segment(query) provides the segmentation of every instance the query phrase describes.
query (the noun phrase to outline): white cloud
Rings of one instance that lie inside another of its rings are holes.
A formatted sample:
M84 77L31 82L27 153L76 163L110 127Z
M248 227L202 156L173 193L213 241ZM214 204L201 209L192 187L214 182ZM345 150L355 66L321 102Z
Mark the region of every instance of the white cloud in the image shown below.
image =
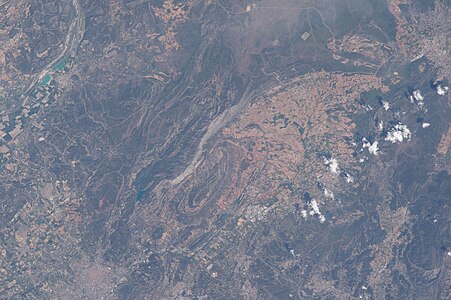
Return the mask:
M387 133L385 140L393 143L402 142L404 141L404 139L408 141L411 139L411 133L407 126L400 123L396 125Z
M423 101L424 99L424 98L419 90L417 90L413 91L413 94L412 94L415 99L415 100L419 101Z
M369 153L375 155L379 154L378 153L379 148L378 147L378 141L375 141L368 149Z
M424 98L420 91L418 90L414 90L409 98L412 103L415 103L415 100L420 109L423 108L424 104Z
M324 195L329 198L334 199L334 194L333 192L326 189L324 189Z
M319 214L320 213L318 204L316 200L314 199L312 199L311 202L311 206L315 214Z
M437 94L441 96L446 95L446 92L447 94L449 88L446 86L442 87L439 83L436 87L437 91Z
M378 141L373 142L373 144L372 144L364 137L362 140L363 144L363 148L368 148L369 153L372 154L377 155L377 151L379 150L378 145Z
M324 223L326 220L325 216L321 213L318 202L314 199L312 199L308 205L310 207L308 211L304 209L301 212L303 218L306 219L307 219L309 215L312 216L317 216L321 223Z
M426 128L430 126L432 124L425 122L422 124L422 128Z
M354 182L354 178L348 173L346 173L346 182L348 183L352 183Z
M335 174L338 173L339 169L337 160L334 158L330 158L332 159L324 159L324 163L329 166L330 171Z
M312 209L312 211L310 211L310 215L317 215L321 223L325 222L326 219L322 214L319 209L319 206L316 200L314 198L310 203L310 205Z
M369 111L373 110L372 106L368 104L368 105L365 106L365 108L368 112Z
M382 101L383 107L386 111L387 110L390 108L389 102L387 101Z

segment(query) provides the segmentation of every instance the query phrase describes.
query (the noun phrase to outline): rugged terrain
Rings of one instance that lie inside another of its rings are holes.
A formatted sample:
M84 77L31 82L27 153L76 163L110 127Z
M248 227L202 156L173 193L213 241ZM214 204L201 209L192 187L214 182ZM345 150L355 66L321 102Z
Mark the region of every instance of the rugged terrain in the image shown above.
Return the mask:
M451 278L450 198L451 190L449 67L450 2L435 0L273 0L251 1L213 0L204 1L148 0L0 0L0 299L449 299Z

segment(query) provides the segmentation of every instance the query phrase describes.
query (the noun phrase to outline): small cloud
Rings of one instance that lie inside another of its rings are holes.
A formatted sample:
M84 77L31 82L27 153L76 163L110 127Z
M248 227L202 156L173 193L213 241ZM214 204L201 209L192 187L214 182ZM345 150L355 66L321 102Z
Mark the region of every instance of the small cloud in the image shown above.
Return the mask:
M422 108L423 108L424 104L424 98L420 91L415 89L409 97L410 101L413 103L415 103L416 102L419 107Z
M372 144L364 137L362 140L363 144L363 148L368 148L369 153L375 155L377 155L377 151L379 150L378 145L378 141L373 142Z
M252 5L247 5L246 8L246 12L250 12L253 8L255 8L256 5L254 4L250 4Z
M378 141L375 141L368 149L369 153L375 155L379 154L378 153L379 148L378 147Z
M314 199L312 199L311 204L311 206L315 214L319 214L320 213L318 204L316 200Z
M422 128L426 128L430 126L432 124L425 122L422 124Z
M354 181L354 179L350 174L346 172L345 177L346 182L349 183L353 183Z
M390 107L389 102L387 101L382 101L382 105L385 110L388 110Z
M330 164L329 166L332 173L338 173L338 169L339 169L337 160L336 159L332 159Z
M337 174L339 170L338 163L336 159L334 158L329 159L325 158L324 161L325 164L328 165L330 171L333 173Z
M423 101L424 99L424 98L419 90L414 90L412 94L415 99L415 100L419 101Z
M322 214L319 209L319 206L316 200L314 199L313 199L310 204L310 205L312 209L310 212L310 215L317 215L321 223L325 222L326 219Z
M308 207L310 208L304 209L301 212L303 218L307 220L308 216L317 216L321 223L324 223L326 220L325 216L321 213L318 202L314 199L313 199L308 203Z
M372 111L373 110L372 106L368 104L369 105L364 106L364 108L368 111Z
M393 143L402 142L405 140L409 141L411 138L411 133L407 126L400 123L396 125L387 133L385 140Z
M441 84L439 84L436 86L437 94L441 96L446 95L449 89L448 86L443 86L442 88Z
M334 199L334 193L326 189L324 189L324 195L328 198Z

